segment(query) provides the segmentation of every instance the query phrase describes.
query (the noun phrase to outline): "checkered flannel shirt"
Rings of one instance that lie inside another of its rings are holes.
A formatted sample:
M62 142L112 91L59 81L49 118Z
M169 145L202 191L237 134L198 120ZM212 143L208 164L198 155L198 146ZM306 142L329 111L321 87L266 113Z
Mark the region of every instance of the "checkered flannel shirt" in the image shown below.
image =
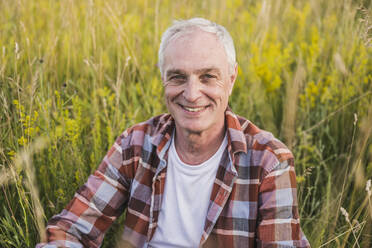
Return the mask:
M259 129L249 121L236 115L228 108L225 113L228 138L228 145L222 156L214 183L204 227L200 242L200 247L309 247L309 243L301 230L298 209L293 155L285 146L270 133ZM47 227L48 244L43 243L36 247L99 247L106 231L119 215L127 209L122 238L123 247L147 247L157 227L167 173L167 156L175 123L170 114L164 114L129 128L120 135L105 157L97 170L88 179L87 183L78 190L73 199L61 213L51 218Z

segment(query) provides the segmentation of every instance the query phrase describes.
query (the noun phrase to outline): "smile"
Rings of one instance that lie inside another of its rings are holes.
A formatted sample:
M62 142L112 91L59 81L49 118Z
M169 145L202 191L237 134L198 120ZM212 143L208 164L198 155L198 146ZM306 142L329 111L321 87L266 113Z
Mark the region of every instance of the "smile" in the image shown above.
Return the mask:
M198 107L187 107L180 104L177 104L180 106L185 110L189 112L200 112L206 109L208 106Z

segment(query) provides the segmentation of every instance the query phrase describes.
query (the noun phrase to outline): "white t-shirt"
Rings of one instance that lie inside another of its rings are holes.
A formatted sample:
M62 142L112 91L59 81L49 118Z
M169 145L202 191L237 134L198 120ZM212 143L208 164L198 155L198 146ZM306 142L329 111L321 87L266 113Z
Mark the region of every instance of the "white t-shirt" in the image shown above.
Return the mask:
M163 199L157 228L152 239L149 244L149 247L163 248L188 247L198 247L204 228L205 221L210 201L210 197L219 164L223 153L227 145L227 137L226 135L217 152L211 158L199 165L189 165L181 161L175 148L174 134L168 156L168 166Z

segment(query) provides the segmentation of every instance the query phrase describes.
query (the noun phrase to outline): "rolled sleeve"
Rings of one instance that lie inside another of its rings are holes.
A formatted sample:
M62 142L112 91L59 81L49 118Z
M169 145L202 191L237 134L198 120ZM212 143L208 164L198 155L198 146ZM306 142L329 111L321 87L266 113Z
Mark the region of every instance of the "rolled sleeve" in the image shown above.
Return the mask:
M257 238L257 247L310 247L309 243L303 233L300 227L300 220L298 212L296 181L296 177L292 159L279 162L263 179L259 191L259 200Z
M37 248L64 247L99 247L102 242L104 234L118 216L122 213L127 202L130 179L121 173L123 164L123 159L121 145L122 137L119 137L104 158L99 167L88 179L86 183L76 192L72 200L64 210L59 214L52 217L48 223L47 230L47 243L41 243L36 246Z

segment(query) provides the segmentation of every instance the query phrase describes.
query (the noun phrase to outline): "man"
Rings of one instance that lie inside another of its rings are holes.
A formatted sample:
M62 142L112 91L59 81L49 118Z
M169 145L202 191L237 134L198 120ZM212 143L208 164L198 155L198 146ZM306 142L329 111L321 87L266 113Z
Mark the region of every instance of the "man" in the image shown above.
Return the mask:
M70 247L98 247L102 242L104 233L116 218L127 208L123 241L137 247L308 247L309 243L301 231L298 212L294 166L291 152L268 132L259 129L249 121L234 114L228 107L228 102L237 74L234 45L229 33L221 26L200 17L188 20L175 22L163 35L159 52L159 65L164 86L166 104L170 114L161 115L127 129L116 141L96 171L76 194L64 211L50 220L47 228L49 243L43 247L65 246Z

